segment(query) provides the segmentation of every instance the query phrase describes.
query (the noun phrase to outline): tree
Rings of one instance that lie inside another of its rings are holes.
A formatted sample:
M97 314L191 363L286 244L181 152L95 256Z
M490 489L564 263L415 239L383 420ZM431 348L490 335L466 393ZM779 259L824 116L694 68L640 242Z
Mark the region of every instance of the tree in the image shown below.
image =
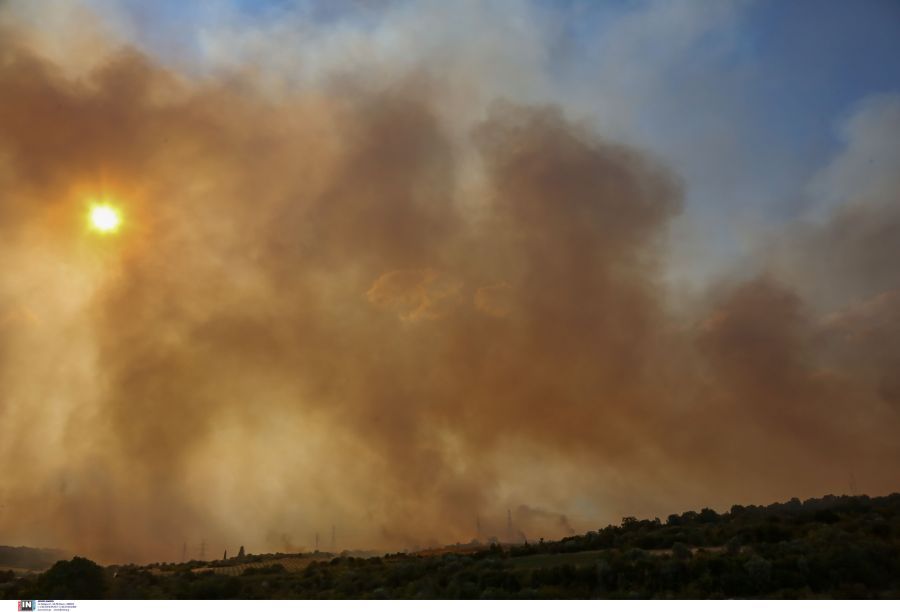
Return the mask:
M717 522L719 519L719 515L713 510L709 508L703 508L699 514L699 522L708 524Z
M39 578L37 586L41 596L50 599L100 599L105 596L107 589L106 577L102 568L91 560L75 556L71 561L59 561Z
M752 585L757 593L764 593L768 589L771 578L772 563L758 555L754 555L751 559L746 562L744 566L749 576Z

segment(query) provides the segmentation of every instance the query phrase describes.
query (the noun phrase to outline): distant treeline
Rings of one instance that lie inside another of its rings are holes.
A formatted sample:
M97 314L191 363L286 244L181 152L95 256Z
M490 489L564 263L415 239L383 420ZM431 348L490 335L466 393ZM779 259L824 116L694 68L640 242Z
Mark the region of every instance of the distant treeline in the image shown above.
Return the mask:
M174 598L197 599L238 598L462 598L900 598L900 493L885 497L848 496L792 501L764 506L734 506L723 515L709 509L669 516L665 521L624 518L621 524L552 542L541 541L506 549L498 545L469 555L451 554L428 557L400 554L367 559L343 557L313 562L300 572L289 572L276 560L264 567L247 568L241 576L228 576L186 567L164 572L156 568L130 566L104 569L83 558L59 563L40 576L0 576L0 599L74 598Z
M809 537L819 527L843 522L843 527L853 527L851 533L857 533L860 525L847 523L851 519L860 519L873 534L890 535L891 521L900 518L900 492L886 497L870 498L866 496L828 496L801 501L796 498L784 503L774 503L767 506L749 506L733 505L728 513L719 514L710 508L669 515L664 522L657 518L650 520L639 520L634 517L624 517L620 526L611 526L582 535L567 537L559 541L528 544L510 550L513 556L546 553L564 553L591 550L638 548L650 550L669 549L680 543L692 547L711 547L773 544L793 539Z

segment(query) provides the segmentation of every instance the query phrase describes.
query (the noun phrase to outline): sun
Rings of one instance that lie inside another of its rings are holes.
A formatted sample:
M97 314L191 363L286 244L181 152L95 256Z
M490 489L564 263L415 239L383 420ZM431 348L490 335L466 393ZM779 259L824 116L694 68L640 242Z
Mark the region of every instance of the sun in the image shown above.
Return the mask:
M113 233L117 231L121 224L121 217L119 211L111 205L104 203L98 203L91 206L89 218L91 227L96 231L103 233Z

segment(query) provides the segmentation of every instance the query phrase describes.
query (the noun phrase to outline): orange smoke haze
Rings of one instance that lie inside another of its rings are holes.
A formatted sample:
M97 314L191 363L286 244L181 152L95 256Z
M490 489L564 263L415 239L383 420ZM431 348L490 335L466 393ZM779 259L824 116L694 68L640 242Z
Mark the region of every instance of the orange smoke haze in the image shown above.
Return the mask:
M316 530L327 548L334 523L338 548L400 548L472 540L479 516L482 536L506 537L508 508L518 537L558 537L634 516L844 492L852 478L870 495L900 488L900 329L898 184L863 205L851 196L820 224L786 228L753 263L685 301L664 281L669 223L682 211L682 183L651 154L615 143L557 107L502 100L466 109L425 65L383 83L345 73L296 90L271 91L251 69L195 79L158 65L132 48L100 45L86 65L52 59L26 30L7 22L0 31L0 447L0 543L63 547L105 562L178 559L184 542L213 550L310 548ZM126 221L115 235L99 236L85 228L85 207L93 198L113 201ZM796 280L836 252L842 257L813 287ZM461 128L447 109L477 118Z

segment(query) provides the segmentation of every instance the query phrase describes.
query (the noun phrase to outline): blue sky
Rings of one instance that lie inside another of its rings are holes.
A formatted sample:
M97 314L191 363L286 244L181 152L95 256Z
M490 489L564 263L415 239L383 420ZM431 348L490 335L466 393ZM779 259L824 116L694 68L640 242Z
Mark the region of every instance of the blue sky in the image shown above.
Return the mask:
M793 2L767 0L750 6L741 29L744 60L755 63L763 77L753 92L758 110L757 123L766 127L766 136L788 147L797 147L800 154L807 152L820 157L836 144L831 128L834 121L849 112L860 99L874 93L896 91L900 83L900 3L887 0L855 2L797 0Z
M713 78L747 101L750 112L741 119L754 126L754 135L779 148L786 147L819 163L837 143L831 127L861 99L873 93L896 91L900 85L900 3L892 0L862 0L856 3L837 0L758 0L736 3L736 26L725 31L713 29L697 39L668 78L673 83ZM287 0L233 0L221 2L186 3L176 0L161 0L150 4L136 0L94 0L94 6L123 9L132 19L134 41L146 50L169 60L176 53L196 52L196 37L201 30L219 27L224 10L244 18L249 28L290 14L326 28L346 22L359 25L368 20L388 19L389 9L417 2L378 2ZM589 49L593 42L613 31L625 16L645 11L653 2L625 0L599 2L580 0L539 0L530 3L538 17L553 14L561 23L551 40L556 64L549 68L562 75L590 69L592 62ZM749 74L751 79L737 84L728 74ZM685 3L700 7L719 4L693 0Z

